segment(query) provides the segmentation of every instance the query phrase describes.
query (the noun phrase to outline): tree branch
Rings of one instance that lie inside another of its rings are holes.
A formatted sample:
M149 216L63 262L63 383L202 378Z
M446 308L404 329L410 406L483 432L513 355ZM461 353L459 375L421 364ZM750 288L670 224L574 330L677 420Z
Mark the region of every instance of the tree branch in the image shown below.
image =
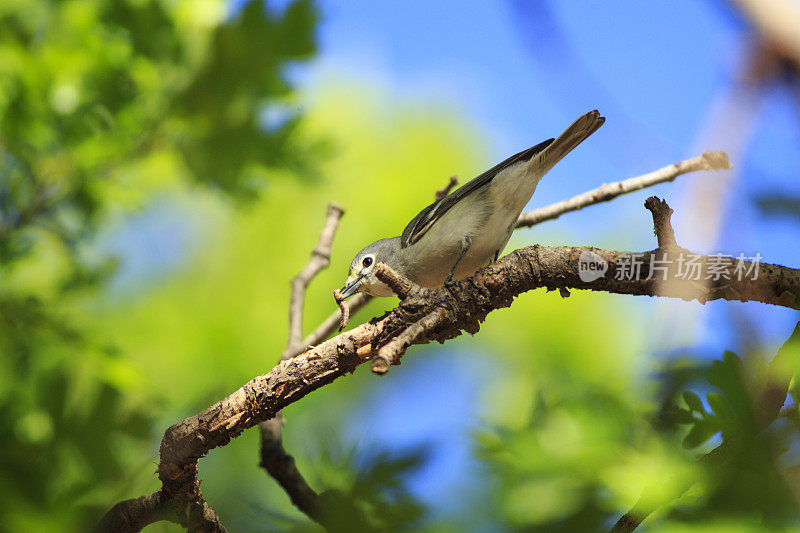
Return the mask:
M101 520L96 530L100 532L129 533L137 532L148 525L161 521L170 521L181 525L191 532L227 533L226 529L222 524L217 514L206 502L199 488L199 482L196 478L196 463L195 466L195 479L189 490L179 496L166 494L164 487L151 494L117 503Z
M174 521L169 509L163 503L162 492L159 490L153 493L135 499L127 500L118 503L107 513L98 526L98 531L110 531L123 533L139 531L149 524L164 520Z
M303 337L302 319L306 288L314 277L329 265L333 239L341 217L344 213L344 209L335 203L330 203L327 209L326 220L317 243L305 267L291 280L292 289L289 308L289 334L286 349L282 355L282 360L291 357L302 351Z
M448 183L440 189L436 191L434 196L435 200L439 200L443 198L448 195L453 188L458 184L458 179L457 175L452 175L449 179Z
M457 337L463 331L477 333L481 323L491 311L509 306L517 295L537 288L594 290L620 294L674 297L703 302L717 299L755 301L800 309L800 270L769 264L760 264L761 273L757 279L715 279L702 286L678 279L674 272L667 272L673 279L667 284L659 283L650 267L652 260L662 260L675 252L661 249L636 254L585 247L545 247L534 245L516 251L479 271L469 279L457 282L448 288L412 292L392 311L309 349L296 357L280 361L268 374L256 377L232 394L199 414L188 418L167 430L162 441L158 471L164 495L184 502L200 494L197 477L197 460L211 450L225 445L246 429L273 417L282 409L313 391L354 370L367 359L364 354L378 353L386 345L394 362L409 346L434 341L442 342ZM590 281L582 280L579 265L584 254L593 254L607 263L607 275ZM641 279L615 279L622 266L632 254L644 259ZM712 257L701 255L702 273L707 276Z
M553 220L566 213L578 210L591 205L612 200L616 197L662 183L669 182L684 174L701 170L720 170L732 168L727 155L721 151L704 151L702 155L691 159L676 163L644 175L608 184L560 202L555 203L545 207L522 213L517 221L517 228L529 227L548 220Z
M288 454L282 444L282 427L285 421L280 412L275 417L260 424L261 445L260 450L260 465L275 479L288 495L292 503L301 511L317 523L324 524L324 517L319 496L310 486L297 468L294 458Z
M674 250L678 248L671 222L671 217L674 212L667 204L665 200L660 200L656 197L649 197L645 202L645 208L651 212L653 218L654 230L659 248Z
M322 241L334 238L328 217L315 252L302 272L293 281L289 340L280 363L269 373L256 378L205 411L169 428L163 437L158 472L163 488L151 495L117 504L106 514L100 527L108 530L133 531L156 520L171 520L192 529L190 517L210 531L225 531L218 519L201 495L197 473L197 461L210 450L228 443L245 429L274 418L287 405L349 372L376 354L373 370L385 372L390 364L397 364L408 346L457 337L462 330L475 334L485 317L491 310L508 306L516 295L540 287L567 291L568 287L626 294L657 295L705 301L717 298L760 301L797 308L800 295L798 271L775 265L761 265L765 275L757 282L715 281L699 292L694 285L690 291L682 284L672 284L661 294L653 279L614 280L612 276L588 282L581 281L577 262L584 251L596 254L609 264L608 273L615 272L621 257L630 254L587 247L528 247L517 251L477 273L473 278L457 283L448 290L417 290L412 286L397 286L407 296L395 310L322 343L338 327L340 312L336 311L299 343L302 332L302 300L307 283L326 265L331 246ZM681 174L705 168L723 168L729 165L724 153L705 153L703 157L685 161L648 175L599 188L584 195L521 215L519 228L555 218L561 214L677 177ZM266 461L262 450L262 463L286 490L295 504L315 520L320 520L319 496L307 485L280 443L280 425L262 425L264 442L277 442L279 447L268 449ZM349 303L355 312L372 298L358 294ZM382 276L404 283L402 278L387 267ZM646 264L659 250L639 254Z
M308 484L297 468L294 458L287 453L282 443L282 429L285 422L281 410L273 418L261 422L260 427L261 444L260 449L260 465L280 484L296 507L316 522L324 524L324 517L319 496ZM332 245L340 219L345 209L332 202L327 209L326 219L317 243L306 265L297 276L293 277L289 309L289 330L286 348L280 360L287 360L302 352L306 345L303 336L302 322L306 288L316 275L329 265Z

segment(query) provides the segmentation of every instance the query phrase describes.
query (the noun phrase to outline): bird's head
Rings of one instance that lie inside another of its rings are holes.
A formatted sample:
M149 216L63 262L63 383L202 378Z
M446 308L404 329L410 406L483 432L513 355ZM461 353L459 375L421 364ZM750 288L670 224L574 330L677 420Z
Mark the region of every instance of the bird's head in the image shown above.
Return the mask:
M386 239L381 239L369 245L356 254L350 265L346 284L341 290L341 298L346 298L356 293L361 292L375 296L393 296L392 290L375 276L375 268L378 263L382 262L393 268L397 268L400 251L400 237Z

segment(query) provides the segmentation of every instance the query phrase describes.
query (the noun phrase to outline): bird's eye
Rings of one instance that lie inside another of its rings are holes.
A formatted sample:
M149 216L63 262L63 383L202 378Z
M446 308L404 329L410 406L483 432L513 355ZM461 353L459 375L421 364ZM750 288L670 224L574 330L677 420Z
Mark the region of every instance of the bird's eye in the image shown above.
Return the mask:
M371 266L373 262L373 258L368 256L363 259L362 264L364 268Z

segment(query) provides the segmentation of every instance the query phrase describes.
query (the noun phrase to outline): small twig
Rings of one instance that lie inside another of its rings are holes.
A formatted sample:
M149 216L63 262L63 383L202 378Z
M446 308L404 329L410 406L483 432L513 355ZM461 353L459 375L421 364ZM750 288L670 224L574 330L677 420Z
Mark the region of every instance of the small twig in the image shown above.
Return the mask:
M153 493L134 499L124 501L117 504L103 518L97 528L98 532L130 533L139 531L148 525L163 520L169 520L174 521L169 508L165 505L161 489Z
M96 528L96 532L121 533L134 533L140 531L148 525L161 521L169 521L184 526L189 532L202 531L212 533L226 533L227 531L216 512L209 506L199 488L199 484L195 483L191 494L166 496L163 488L153 493L137 498L123 501L116 504L101 520Z
M326 220L320 235L317 245L314 249L306 265L300 273L292 279L292 291L290 299L289 314L290 325L287 346L282 358L288 358L302 349L302 327L303 307L305 299L305 291L309 283L318 273L329 265L332 242L341 217L344 213L344 209L335 203L330 203L327 209Z
M653 219L654 229L654 233L657 239L659 249L666 250L678 248L671 222L671 217L674 212L669 206L665 200L661 200L654 196L647 198L644 204L645 208L651 212Z
M282 424L284 420L282 416L276 417L260 425L261 438L260 459L260 465L278 482L288 495L293 504L313 520L321 524L325 521L319 495L311 488L300 473L292 456L286 452L282 444Z
M647 514L639 513L634 508L619 519L610 530L610 533L628 533L634 531L643 521L647 516Z
M318 495L308 484L299 471L292 456L287 453L282 444L282 430L285 422L281 410L274 417L260 424L261 445L260 450L260 464L286 491L294 505L312 519L319 523L323 521L322 507ZM281 359L287 360L302 352L306 346L302 334L303 310L306 288L316 275L329 265L332 245L344 209L335 203L330 203L327 209L326 219L317 244L303 270L292 279L292 289L289 308L289 330L287 344Z
M565 213L578 210L591 205L612 200L621 195L637 191L658 184L672 181L681 175L701 170L719 170L732 168L727 155L721 151L704 151L702 155L697 157L674 164L644 175L605 185L563 201L558 202L545 207L529 211L521 214L517 222L517 228L532 226L548 220L553 220Z
M371 369L374 373L382 375L386 374L389 369L389 365L400 365L400 359L405 352L407 348L413 344L420 344L421 338L436 330L436 329L444 320L446 316L443 309L436 309L417 322L411 325L396 337L380 349L377 354L371 361Z
M375 276L384 283L402 300L406 298L413 292L421 290L421 288L413 282L400 274L384 263L378 263L375 267Z
M453 175L449 177L449 182L443 187L435 192L435 200L440 200L449 194L452 189L458 184L458 180L457 175Z

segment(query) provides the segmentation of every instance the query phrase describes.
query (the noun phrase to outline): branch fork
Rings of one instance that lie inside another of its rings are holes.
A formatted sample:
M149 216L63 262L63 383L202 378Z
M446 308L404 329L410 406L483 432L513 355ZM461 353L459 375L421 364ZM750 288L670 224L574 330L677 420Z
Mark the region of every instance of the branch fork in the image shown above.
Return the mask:
M422 343L422 338L440 325L444 318L444 313L439 309L435 309L411 324L380 348L372 358L370 365L373 372L380 375L385 375L388 371L390 365L400 365L400 359L410 345ZM375 270L375 274L378 279L390 287L401 300L401 307L414 307L403 305L412 298L425 299L428 290L421 287L403 276L384 263L377 263Z
M375 274L377 278L391 288L402 302L411 295L422 292L424 289L407 278L403 276L383 262L379 262L375 267Z

